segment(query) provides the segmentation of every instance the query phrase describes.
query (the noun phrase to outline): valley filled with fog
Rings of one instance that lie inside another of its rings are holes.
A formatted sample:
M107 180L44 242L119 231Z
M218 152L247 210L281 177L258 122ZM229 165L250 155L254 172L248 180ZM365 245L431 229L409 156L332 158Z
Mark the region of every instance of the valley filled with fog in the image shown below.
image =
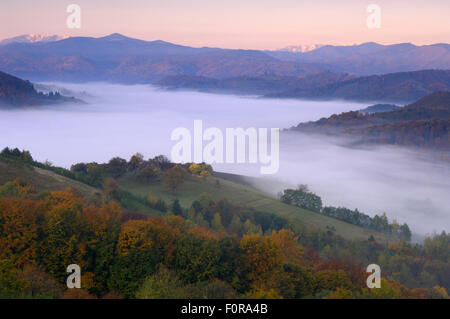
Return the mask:
M174 128L183 127L193 131L193 120L202 120L204 128L288 128L301 122L319 119L333 114L367 107L370 103L361 104L344 101L315 101L264 99L259 98L189 92L162 91L147 85L135 85L131 86L96 83L84 84L51 84L60 87L64 87L87 104L68 104L26 109L0 111L0 149L7 146L30 150L35 159L42 162L47 160L58 166L69 168L71 164L79 162L106 162L114 156L127 158L139 151L147 158L162 154L170 157L171 149L175 142L170 139ZM347 141L329 137L307 135L291 132L282 132L280 139L280 158L279 173L269 178L276 178L291 186L299 184L308 184L311 190L321 196L325 205L344 206L352 209L356 208L371 216L385 212L391 221L395 217L399 223L407 222L413 231L423 234L435 231L450 230L450 200L448 193L450 186L449 164L432 160L431 156L402 148L382 146L350 148ZM255 176L259 176L260 164L218 164L213 167L219 171ZM274 194L282 190L271 187L270 181L257 186Z

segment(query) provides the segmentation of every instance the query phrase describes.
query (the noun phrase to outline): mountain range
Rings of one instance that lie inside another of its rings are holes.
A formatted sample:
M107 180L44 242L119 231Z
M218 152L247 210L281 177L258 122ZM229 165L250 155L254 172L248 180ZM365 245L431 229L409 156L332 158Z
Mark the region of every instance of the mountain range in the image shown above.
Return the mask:
M24 43L13 43L0 47L0 70L31 80L76 81L111 81L125 83L151 83L168 76L177 75L205 76L220 79L239 76L271 74L281 76L296 76L323 71L318 67L313 65L279 60L261 51L251 50L234 50L211 48L196 48L178 45L162 41L146 41L129 38L119 34L113 34L102 38L82 37L73 37L58 41L50 42Z
M384 45L372 42L349 46L338 46L326 45L312 51L304 52L268 51L268 54L281 60L290 61L294 61L300 63L311 63L320 65L330 71L335 72L346 72L361 76L368 75L401 72L415 71L425 69L450 69L450 44L442 43L418 46L410 43L404 43L388 45Z
M324 71L319 73L296 76L285 76L267 75L241 76L222 79L217 79L201 76L180 75L168 76L153 84L166 89L175 90L186 89L207 92L233 93L266 95L279 93L288 90L295 90L299 88L309 89L343 81L354 78L354 77L348 74L341 74Z
M201 76L220 79L244 76L303 76L325 72L348 73L358 76L364 75L414 71L424 69L450 69L450 44L437 44L425 46L417 46L410 44L383 45L375 43L367 43L351 46L336 46L326 45L307 52L236 50L204 47L198 48L179 45L159 40L147 41L130 38L117 33L98 38L88 37L72 37L56 41L45 41L26 43L11 42L0 47L0 70L33 80L83 81L88 80L112 81L130 83L152 83L168 76L180 75Z
M179 45L159 40L147 41L130 38L116 33L103 37L72 37L64 39L37 37L22 42L23 36L0 46L0 70L33 81L54 81L71 82L104 81L131 84L154 84L167 89L183 89L251 94L280 98L337 99L408 103L435 91L450 90L450 44L440 44L417 46L410 44L383 45L375 43L367 43L351 46L337 46L325 45L306 52L238 50L205 47L197 48Z

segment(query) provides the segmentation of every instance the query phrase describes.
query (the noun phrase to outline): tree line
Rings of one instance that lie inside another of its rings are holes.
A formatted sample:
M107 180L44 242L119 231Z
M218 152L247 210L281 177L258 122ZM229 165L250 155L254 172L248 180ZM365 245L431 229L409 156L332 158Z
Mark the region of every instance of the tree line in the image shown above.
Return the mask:
M343 207L331 207L333 206L322 207L322 201L320 197L310 191L306 185L299 185L297 189L287 189L280 193L279 196L280 200L286 203L316 212L334 218L362 227L375 230L384 233L410 241L412 234L410 228L406 223L399 225L395 219L390 223L385 213L371 217L368 215L358 211L358 209L353 210Z

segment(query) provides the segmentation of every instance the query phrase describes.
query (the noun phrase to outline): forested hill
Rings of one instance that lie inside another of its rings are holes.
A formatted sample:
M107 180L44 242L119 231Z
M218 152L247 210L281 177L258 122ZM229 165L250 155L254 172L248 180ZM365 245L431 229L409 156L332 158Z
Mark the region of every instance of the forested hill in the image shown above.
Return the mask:
M298 76L283 76L268 74L225 78L221 79L203 76L176 75L166 77L153 84L166 89L183 89L214 92L257 94L270 98L294 98L324 100L338 99L364 101L380 101L402 103L409 103L434 92L438 90L450 90L450 70L423 70L411 72L405 72L359 77L345 73L321 72Z
M61 103L68 102L81 102L74 98L62 96L57 92L51 92L48 94L37 92L32 83L30 82L0 71L0 107L9 107L30 106Z
M183 89L209 92L231 93L246 94L255 94L262 95L284 91L290 89L295 89L301 87L305 89L311 89L316 87L347 80L353 78L354 76L347 74L332 73L327 71L318 73L298 76L281 76L270 74L232 77L223 79L219 79L201 76L177 75L166 77L154 84L164 89L175 90Z
M390 224L385 214L372 218L362 213L341 207L325 207L317 213L303 208L319 209L322 201L305 186L286 190L280 200L259 193L249 187L211 175L213 169L207 164L174 164L162 155L146 160L139 152L127 160L116 157L105 163L76 163L69 170L34 161L29 151L5 148L0 154L0 277L0 298L181 298L188 299L243 298L448 298L450 257L450 236L444 232L425 239L424 245L409 243L405 235L411 234L406 224L400 226L394 219ZM382 288L375 291L366 288L366 264L376 263L383 269ZM67 264L78 264L84 271L81 289L67 289Z
M383 112L371 114L364 114L358 111L345 112L338 115L333 115L328 118L323 118L315 122L301 123L291 130L303 132L333 134L344 134L356 136L366 143L389 144L433 148L445 150L449 150L450 144L449 128L450 126L450 92L446 91L438 91L434 93L424 97L413 103L389 112Z
M416 100L438 90L450 90L450 70L421 70L421 71L393 73L380 75L375 75L360 77L313 88L308 88L300 87L273 94L268 95L269 97L286 98L330 99L340 99L366 101L408 102Z

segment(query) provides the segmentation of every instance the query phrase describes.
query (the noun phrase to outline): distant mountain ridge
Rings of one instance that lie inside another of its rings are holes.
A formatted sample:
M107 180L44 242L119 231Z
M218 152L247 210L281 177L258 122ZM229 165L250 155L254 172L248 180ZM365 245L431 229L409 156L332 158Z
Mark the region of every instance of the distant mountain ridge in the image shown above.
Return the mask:
M388 45L384 45L372 42L349 46L340 46L326 45L314 50L307 52L270 51L267 53L281 60L294 61L300 63L314 63L326 67L329 71L336 72L346 72L362 76L376 74L381 74L399 72L407 72L428 69L450 69L450 44L442 43L418 46L410 43L404 43Z
M349 74L341 73L323 72L295 77L291 76L275 76L267 75L234 77L222 79L215 79L210 77L179 75L166 77L153 84L166 89L184 89L211 92L250 94L256 94L271 98L292 98L324 100L342 99L346 100L409 103L438 90L450 90L450 70L424 70L412 72L405 72L365 77L356 77Z
M264 75L256 76L244 76L221 79L217 79L206 77L179 75L167 77L155 83L158 86L166 89L175 90L185 89L209 92L231 93L264 95L270 93L276 93L288 89L294 89L300 87L307 89L347 80L353 77L347 74L339 74L328 72L321 72L316 74L300 76L301 77Z
M399 72L407 72L425 69L450 69L450 44L438 44L426 46L415 46L411 44L382 45L375 43L366 43L355 46L335 46L327 45L312 49L304 47L301 52L244 50L237 50L205 47L197 48L175 44L159 40L149 41L135 39L115 33L104 37L72 37L57 41L43 41L31 43L20 43L14 42L0 46L0 70L36 81L67 81L72 82L95 81L107 81L123 83L155 83L167 77L181 76L204 77L220 80L239 77L302 77L326 72L355 75L380 74Z
M405 102L410 102L418 99L437 90L450 90L450 70L423 70L419 71L394 73L353 78L348 80L329 84L324 86L316 87L311 89L300 87L268 95L268 97L287 98L329 99L338 99L368 101Z
M242 76L255 76L267 74L278 76L296 76L319 73L324 71L319 66L288 61L282 61L273 57L262 51L252 50L235 50L212 48L196 48L178 45L162 41L147 41L130 38L119 34L114 34L100 38L84 37L73 37L53 42L21 43L13 43L0 47L0 69L13 74L34 80L81 81L109 81L125 83L152 83L168 76L181 75L213 77L219 79Z

